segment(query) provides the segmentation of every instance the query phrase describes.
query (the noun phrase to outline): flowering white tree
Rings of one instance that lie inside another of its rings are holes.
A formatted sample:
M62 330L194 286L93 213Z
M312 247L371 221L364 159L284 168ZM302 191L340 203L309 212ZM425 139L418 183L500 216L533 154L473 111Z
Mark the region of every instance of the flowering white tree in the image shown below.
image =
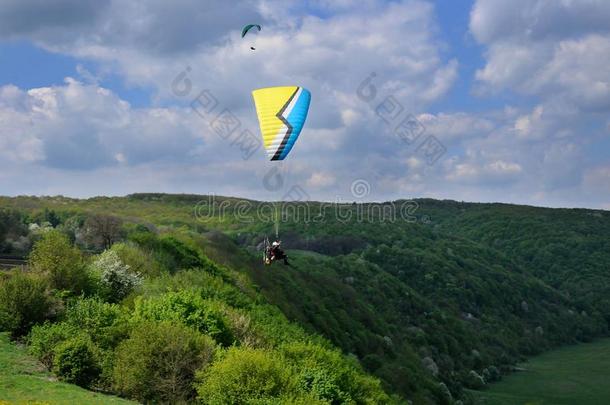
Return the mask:
M106 250L93 262L92 267L94 274L98 275L103 291L109 300L114 301L119 301L125 297L137 286L141 284L142 280L140 275L130 271L130 266L123 263L117 253L111 250Z

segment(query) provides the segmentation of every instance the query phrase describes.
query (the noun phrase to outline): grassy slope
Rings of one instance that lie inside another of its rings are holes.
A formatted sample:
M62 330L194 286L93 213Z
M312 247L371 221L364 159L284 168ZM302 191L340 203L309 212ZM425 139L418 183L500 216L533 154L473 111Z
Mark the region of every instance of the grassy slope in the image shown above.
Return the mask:
M10 342L8 336L3 333L0 337L0 405L7 403L32 403L73 404L77 403L98 404L133 404L133 402L114 397L88 391L77 386L57 381L50 374L44 370L43 366L27 354L23 349Z
M610 403L610 370L608 366L610 362L610 339L605 339L590 343L566 347L532 358L528 363L524 364L526 371L513 374L508 376L501 382L491 385L490 389L476 394L482 404L491 405L520 405L524 404L539 405L566 405L577 404L582 405L605 404Z

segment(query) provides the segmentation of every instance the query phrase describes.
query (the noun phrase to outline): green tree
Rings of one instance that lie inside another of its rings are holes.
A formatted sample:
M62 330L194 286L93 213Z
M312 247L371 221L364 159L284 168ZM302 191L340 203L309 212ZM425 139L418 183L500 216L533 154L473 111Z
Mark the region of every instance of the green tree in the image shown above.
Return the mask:
M67 236L58 231L53 230L43 234L42 238L35 244L29 258L29 265L33 272L39 274L44 275L49 281L51 288L70 291L74 294L80 294L89 290L90 286L90 280L81 252L71 244Z
M21 336L27 334L32 326L43 321L48 318L54 316L57 303L48 293L46 281L40 277L28 275L20 272L16 272L8 276L0 277L0 330L9 331L13 337Z
M123 263L117 253L112 250L106 250L95 259L91 266L92 272L96 277L100 287L100 295L111 302L118 302L127 296L133 289L141 284L142 280L139 274L130 271L130 266Z
M282 358L275 352L267 350L231 347L226 353L222 359L216 362L206 370L199 372L197 390L200 398L204 403L241 405L259 401L271 400L293 392L291 385L293 376L291 368L286 366Z
M75 384L84 387L89 387L99 377L101 370L98 364L96 349L88 336L81 335L77 335L57 345L54 350L53 363L53 370L56 374L67 382Z
M134 316L138 319L180 322L212 337L219 343L225 346L231 345L235 340L224 312L224 305L220 302L213 300L203 299L198 290L184 290L176 292L169 292L158 297L147 299L140 297L135 300Z
M76 336L80 331L78 327L66 322L54 323L46 322L41 325L36 325L32 328L28 338L29 352L38 358L38 360L50 370L53 368L55 351L56 346L72 337Z
M183 325L166 322L143 322L135 327L129 338L121 343L117 349L113 374L114 378L114 387L118 392L143 402L151 402L176 403L192 400L195 394L193 382L196 371L205 367L211 362L215 347L214 342L209 338Z

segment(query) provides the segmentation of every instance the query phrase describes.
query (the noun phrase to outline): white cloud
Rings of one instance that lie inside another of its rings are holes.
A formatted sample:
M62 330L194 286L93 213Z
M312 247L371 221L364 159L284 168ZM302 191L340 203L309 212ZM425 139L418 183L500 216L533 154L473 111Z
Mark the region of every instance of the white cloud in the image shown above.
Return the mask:
M331 173L319 172L315 172L308 178L306 183L308 187L315 189L324 188L334 185L336 180L335 176Z
M0 88L0 153L9 159L36 162L52 167L74 170L90 170L120 163L137 164L172 157L184 159L201 140L195 131L192 119L186 111L174 108L133 109L129 104L108 90L94 85L86 85L68 77L64 85L32 89L25 91L10 85Z
M439 113L437 114L420 114L417 118L426 129L426 132L435 136L444 141L448 141L458 139L463 140L467 138L485 136L491 132L497 125L493 120L481 116L464 113Z
M483 183L492 186L501 186L508 182L516 181L518 177L523 171L522 167L518 163L495 160L496 161L485 162L477 164L471 162L467 163L460 163L455 165L452 172L448 172L446 179L453 182L476 183Z
M6 86L0 88L0 176L7 191L32 193L45 177L44 192L80 195L129 193L135 191L208 192L268 199L279 199L290 185L299 184L315 199L351 198L350 183L363 178L371 184L371 199L386 199L423 196L488 201L498 200L560 205L564 202L602 204L594 185L604 187L606 161L591 163L584 156L608 131L610 38L608 1L596 0L477 0L471 13L470 32L484 48L485 64L475 73L478 94L490 97L508 92L512 104L481 112L460 112L460 104L449 112L427 110L445 97L458 80L459 67L471 62L455 59L440 38L433 2L417 0L355 2L318 0L312 2L265 0L222 2L139 0L127 3L117 0L103 2L66 0L42 5L36 0L8 0L0 11L0 38L30 41L48 50L77 57L81 82L70 78L62 85L28 89ZM283 188L271 196L262 183L271 166L261 153L244 162L239 148L218 136L208 127L209 121L190 111L189 104L202 89L209 89L219 102L219 109L229 108L249 131L259 133L249 94L253 88L294 83L311 89L313 97L307 125L289 160L290 176ZM415 145L407 145L393 133L397 120L387 124L375 113L380 103L390 95L398 102L402 116L414 114L425 128L424 137L435 136L448 149L444 158L431 166ZM137 109L103 86L105 75L117 75L128 84L153 89L153 106ZM185 97L172 93L172 81L188 66L191 89ZM357 96L357 89L373 71L376 97L368 103ZM243 40L239 37L242 24L260 21L264 30Z
M470 29L476 39L488 48L486 54L486 65L476 72L476 77L488 91L511 89L525 94L538 96L547 101L561 99L565 103L571 103L583 111L608 111L610 107L610 66L602 61L610 60L610 27L607 23L610 17L610 2L601 0L560 1L552 0L477 0L471 13Z

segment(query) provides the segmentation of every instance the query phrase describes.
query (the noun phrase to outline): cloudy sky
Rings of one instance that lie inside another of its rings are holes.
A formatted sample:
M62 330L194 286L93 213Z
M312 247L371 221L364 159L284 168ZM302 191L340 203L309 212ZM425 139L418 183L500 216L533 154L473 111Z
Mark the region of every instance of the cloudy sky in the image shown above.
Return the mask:
M230 195L269 200L281 198L352 201L375 201L402 198L426 197L473 201L496 201L548 206L610 208L610 2L606 0L459 0L445 1L317 0L307 1L253 0L249 1L193 0L0 0L0 195L123 195L135 192L168 192ZM271 164L250 137L259 135L250 91L274 85L301 85L313 92L308 121L294 150L283 164ZM262 32L240 39L241 28L248 23L261 23Z

